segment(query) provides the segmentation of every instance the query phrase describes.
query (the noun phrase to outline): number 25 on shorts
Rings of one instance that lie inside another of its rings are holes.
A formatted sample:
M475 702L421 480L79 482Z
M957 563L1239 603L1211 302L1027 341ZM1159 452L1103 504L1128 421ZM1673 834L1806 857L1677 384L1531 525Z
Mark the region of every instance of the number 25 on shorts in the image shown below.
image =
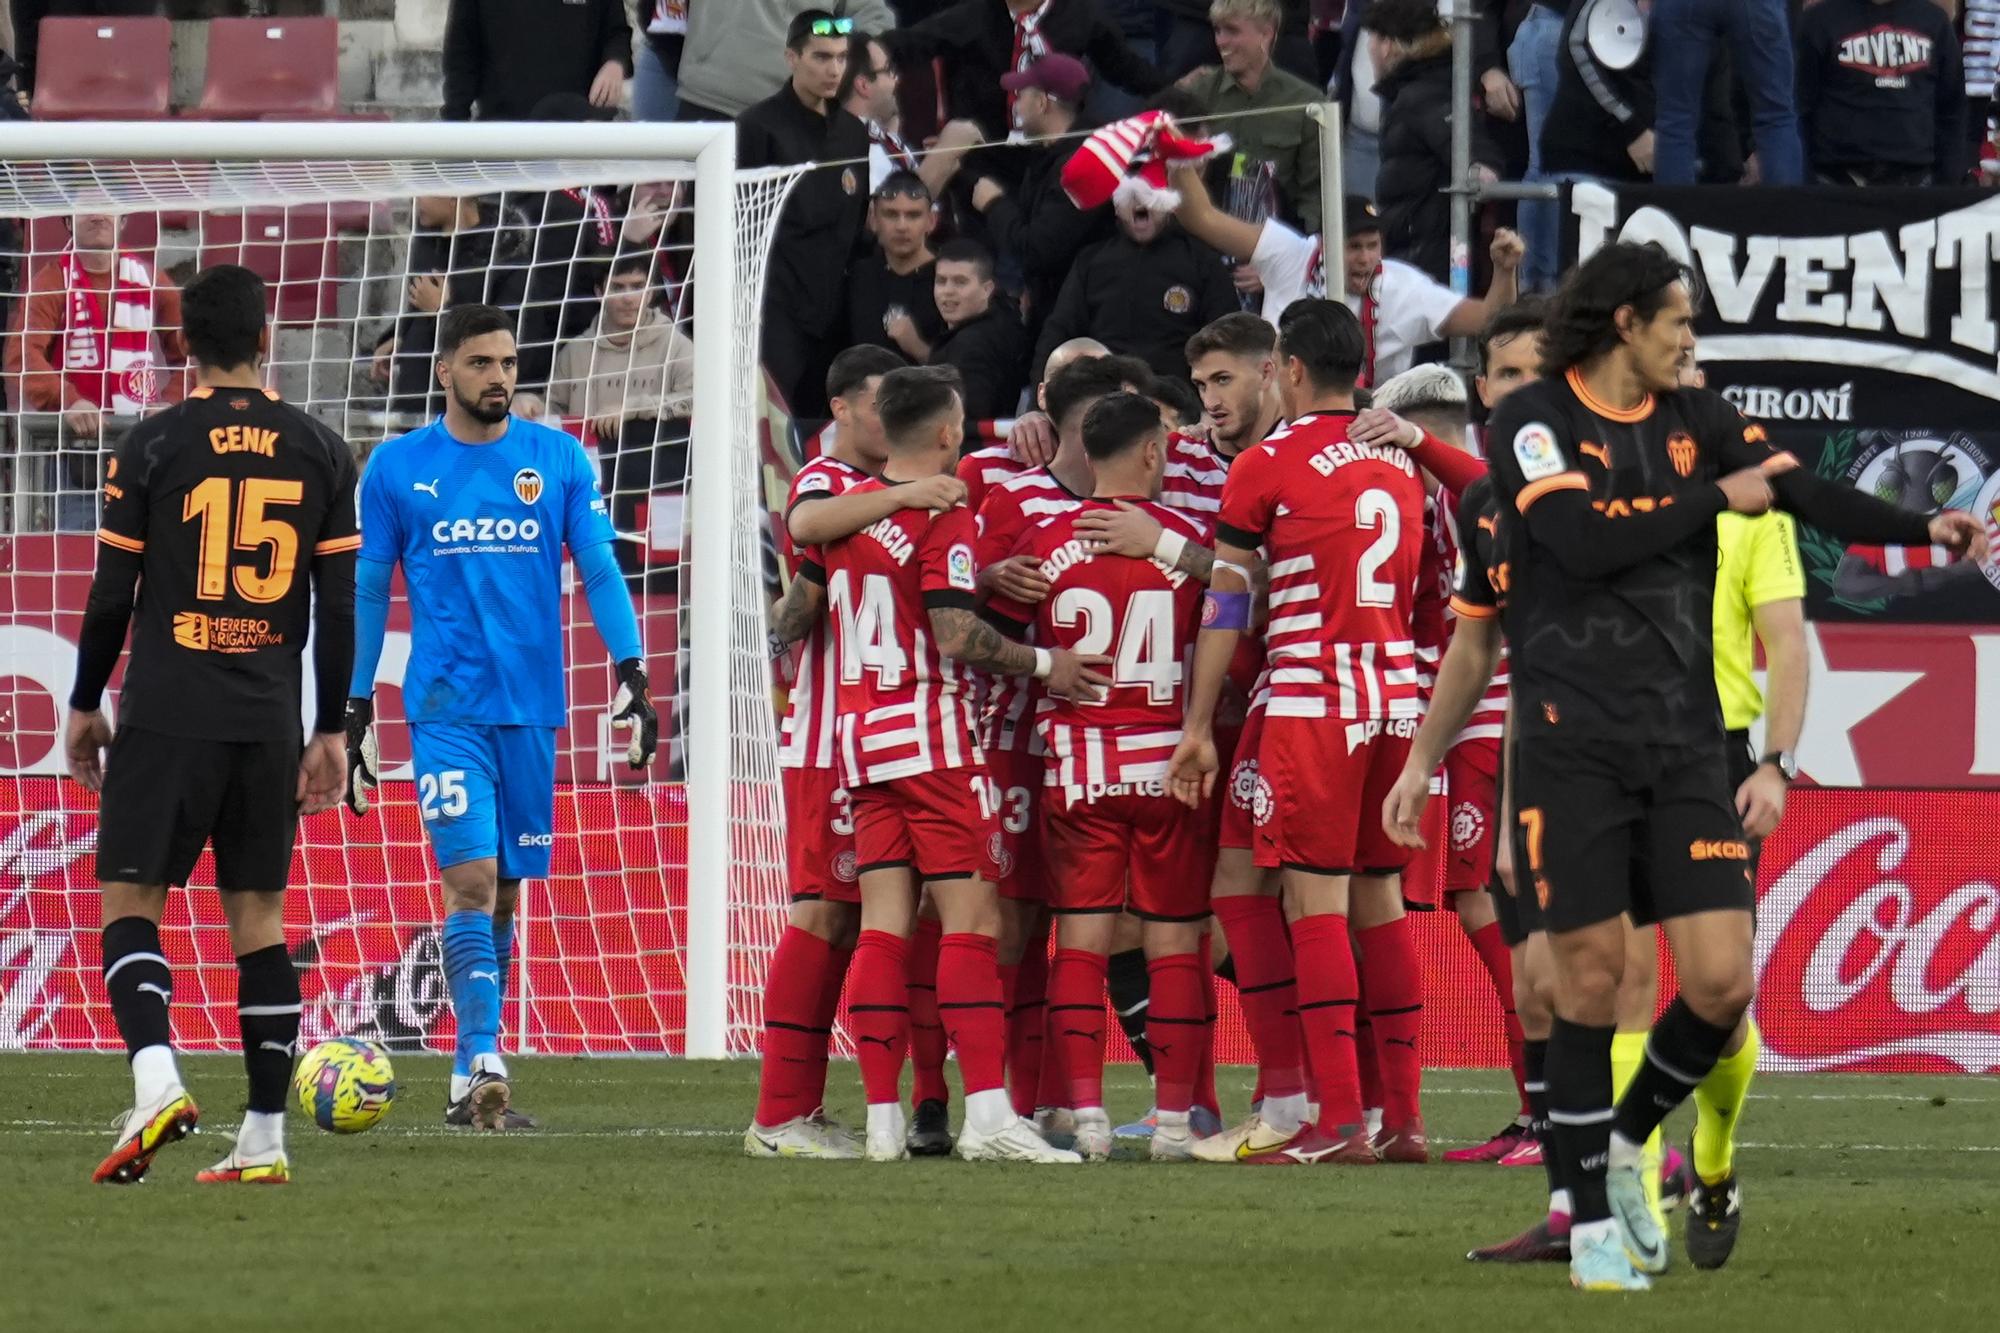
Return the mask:
M1525 833L1526 855L1539 907L1546 909L1549 896L1549 886L1544 872L1543 850L1544 814L1540 807L1531 807L1520 810L1516 816Z
M464 815L470 805L464 784L465 774L464 770L445 770L435 774L427 773L418 776L420 811L424 821L431 822L441 817L454 818Z

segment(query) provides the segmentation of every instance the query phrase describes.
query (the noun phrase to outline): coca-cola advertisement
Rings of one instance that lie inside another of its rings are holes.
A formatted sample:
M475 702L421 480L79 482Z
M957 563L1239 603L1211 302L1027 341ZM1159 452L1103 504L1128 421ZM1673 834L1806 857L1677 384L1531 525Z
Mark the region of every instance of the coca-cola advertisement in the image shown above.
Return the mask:
M2000 797L1991 792L1805 791L1795 793L1784 821L1764 848L1755 954L1760 981L1756 1009L1764 1043L1760 1067L1782 1071L1863 1070L1889 1072L1986 1073L2000 1068L2000 839Z

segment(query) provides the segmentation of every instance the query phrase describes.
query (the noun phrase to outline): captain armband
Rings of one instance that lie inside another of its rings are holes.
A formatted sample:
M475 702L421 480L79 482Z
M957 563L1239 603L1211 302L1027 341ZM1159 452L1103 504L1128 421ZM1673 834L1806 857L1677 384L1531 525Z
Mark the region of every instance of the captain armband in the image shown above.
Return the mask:
M1210 590L1204 593L1201 621L1201 629L1246 631L1250 628L1253 598L1249 592L1232 593Z

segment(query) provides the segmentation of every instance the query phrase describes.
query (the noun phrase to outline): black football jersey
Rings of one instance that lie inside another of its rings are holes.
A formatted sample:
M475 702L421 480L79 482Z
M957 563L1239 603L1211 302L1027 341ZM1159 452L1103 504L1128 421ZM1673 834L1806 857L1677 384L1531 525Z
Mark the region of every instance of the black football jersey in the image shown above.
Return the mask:
M1500 549L1500 509L1490 473L1475 480L1460 498L1455 516L1458 536L1459 563L1454 582L1452 605L1457 614L1481 617L1505 612L1509 574L1506 553Z
M265 390L206 387L134 428L106 466L101 542L142 556L141 579L119 711L119 723L174 735L233 741L261 740L301 726L302 655L311 621L311 568L315 557L359 549L355 506L356 464L346 443L326 426Z
M1726 473L1758 464L1772 455L1762 427L1749 424L1717 394L1698 389L1651 396L1628 412L1598 402L1575 371L1518 389L1499 406L1489 433L1493 483L1504 515L1498 545L1508 584L1506 616L1517 717L1524 729L1570 723L1586 735L1685 744L1721 738L1722 725L1714 682L1712 604L1717 548L1714 522L1702 522L1670 547L1602 576L1585 576L1568 569L1533 532L1532 507L1548 495L1571 490L1586 493L1593 509L1612 521L1656 514L1675 504L1694 504L1713 514L1724 506L1715 482Z

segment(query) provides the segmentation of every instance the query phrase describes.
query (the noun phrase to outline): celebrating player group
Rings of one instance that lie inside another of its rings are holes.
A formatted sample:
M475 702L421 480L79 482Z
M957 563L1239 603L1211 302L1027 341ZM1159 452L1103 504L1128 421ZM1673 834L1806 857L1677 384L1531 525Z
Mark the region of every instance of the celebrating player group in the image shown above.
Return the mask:
M785 517L796 578L774 617L774 649L804 641L784 737L793 909L768 980L763 1081L744 1147L750 1157L899 1159L914 1154L1066 1164L1109 1157L1115 1135L1102 1096L1107 993L1154 1078L1151 1157L1244 1165L1355 1166L1431 1159L1420 1103L1421 974L1404 911L1445 893L1499 996L1523 1103L1518 1121L1451 1159L1543 1165L1550 1185L1546 1217L1471 1259L1564 1262L1581 1290L1643 1290L1669 1261L1663 1209L1686 1202L1688 1254L1699 1268L1727 1261L1742 1212L1732 1139L1756 1057L1750 944L1756 846L1782 814L1804 678L1781 668L1785 605L1799 598L1787 513L1848 540L1985 553L1980 526L1957 511L1926 518L1820 481L1697 382L1691 276L1657 247L1616 243L1578 267L1554 298L1497 311L1480 340L1478 392L1490 416L1484 458L1465 448L1467 398L1454 375L1432 366L1359 391L1365 332L1344 304L1305 298L1270 325L1231 314L1187 346L1207 429L1172 430L1145 367L1085 341L1058 348L1038 396L1057 447L1041 467L991 448L960 457L963 410L950 371L911 369L879 348L844 353L828 377L836 425L826 452L797 475ZM1234 983L1257 1052L1257 1090L1247 1117L1224 1129L1211 1048L1215 976ZM844 989L868 1108L859 1135L824 1116L827 1046ZM1772 658L1769 751L1749 754L1744 731L1766 702L1749 674L1751 624ZM1658 1147L1658 1126L1691 1093L1699 1108L1691 1162ZM1673 953L1679 990L1659 1012L1646 959L1660 929ZM1449 846L1427 847L1425 805L1437 787L1450 792ZM966 1104L954 1142L940 1065L958 1051ZM899 1091L904 1061L914 1063L913 1115Z
M1953 510L1928 519L1817 479L1696 380L1690 275L1658 248L1613 243L1576 268L1553 301L1497 311L1479 342L1485 457L1465 447L1467 398L1451 372L1421 366L1363 396L1368 333L1342 302L1299 299L1272 325L1232 313L1187 344L1205 422L1182 432L1146 364L1083 339L1055 349L1026 436L1054 436L1046 464L964 447L965 405L955 373L861 346L833 361L826 448L796 474L784 517L793 582L772 616L773 655L799 651L781 748L793 902L767 981L760 1095L742 1146L751 1157L1101 1162L1129 1129L1159 1162L1336 1167L1429 1162L1419 1059L1425 989L1405 907L1449 906L1484 965L1513 1054L1522 1112L1492 1140L1446 1156L1545 1167L1547 1213L1475 1260L1563 1262L1583 1290L1643 1290L1669 1263L1664 1208L1684 1201L1690 1259L1711 1268L1730 1257L1744 1201L1732 1141L1755 1062L1750 931L1757 843L1781 817L1805 684L1782 667L1792 513L1844 539L1985 554L1983 529ZM360 482L347 444L261 387L269 340L261 281L223 265L187 285L183 313L200 388L134 430L106 469L104 520L64 740L72 774L101 795L104 982L131 1061L135 1098L95 1179L129 1184L200 1120L172 1052L159 924L168 896L210 844L237 960L249 1107L236 1145L202 1182L285 1183L284 1108L302 1007L281 924L298 818L346 801L364 818L380 771L373 699L397 568L412 616L403 694L416 796L443 884L442 957L458 1032L445 1124L531 1130L498 1047L519 883L550 868L556 736L566 717L560 597L566 551L615 668L629 763L643 769L658 740L639 634L592 466L575 438L510 414L517 356L508 316L488 306L455 307L439 323L440 419L375 450ZM1217 977L1235 986L1257 1056L1257 1093L1231 1126L1216 1091L1212 1041ZM1153 1113L1118 1131L1103 1097L1108 998L1153 1077ZM829 1043L843 996L867 1108L857 1133L825 1117ZM1772 663L1768 752L1747 753L1744 730L1766 705L1749 671L1752 624ZM1699 1107L1689 1162L1657 1144L1662 1120L1691 1094ZM117 735L98 708L136 611ZM1679 987L1661 1012L1647 967L1662 931ZM1449 844L1429 848L1423 811L1437 787L1450 801ZM943 1064L956 1052L964 1104L954 1133ZM309 735L301 724L309 629L315 698Z

